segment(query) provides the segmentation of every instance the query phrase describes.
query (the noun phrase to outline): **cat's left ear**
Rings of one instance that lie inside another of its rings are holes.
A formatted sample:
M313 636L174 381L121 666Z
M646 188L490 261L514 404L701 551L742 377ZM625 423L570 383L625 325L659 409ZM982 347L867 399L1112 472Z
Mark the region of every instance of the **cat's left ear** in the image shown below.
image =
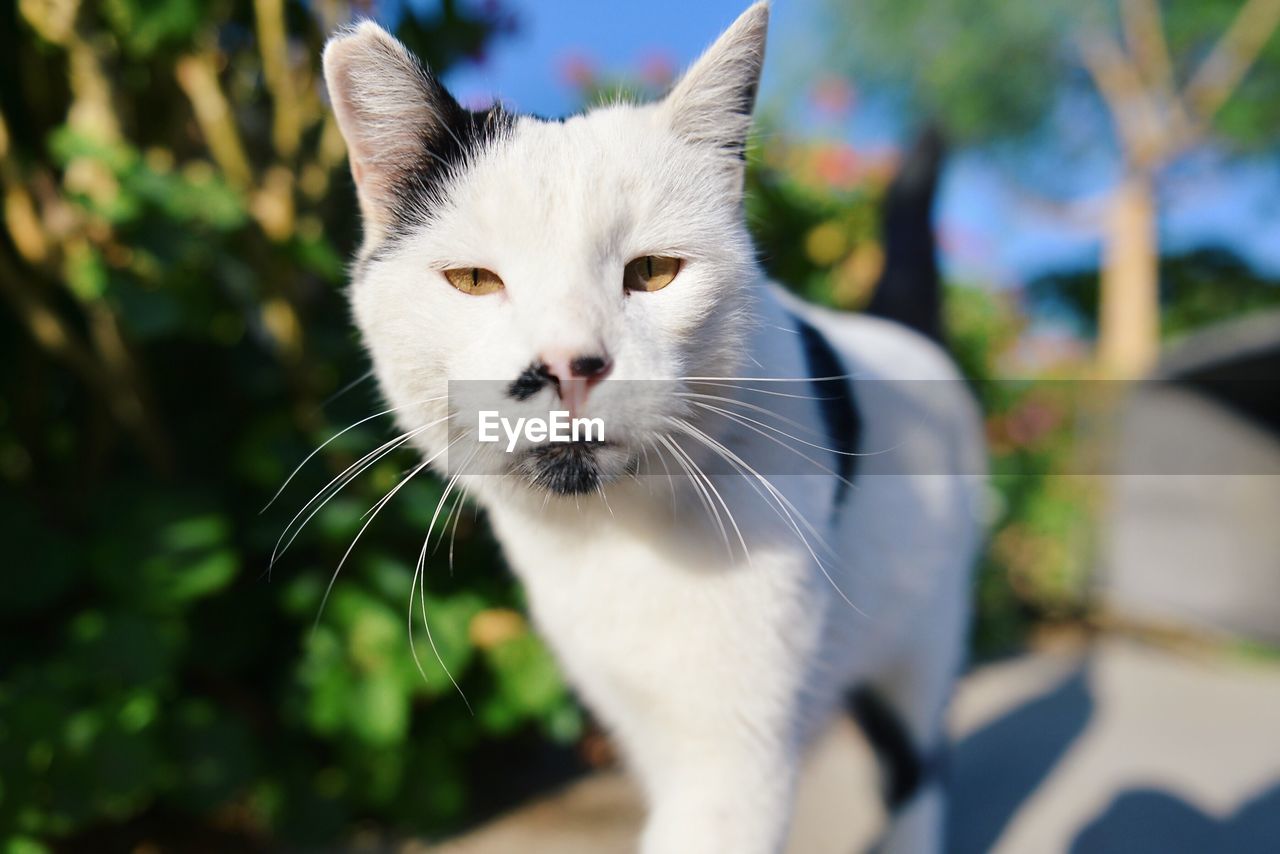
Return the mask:
M739 158L743 158L763 62L769 13L769 0L763 0L748 8L689 69L662 102L675 132L690 141L714 146Z

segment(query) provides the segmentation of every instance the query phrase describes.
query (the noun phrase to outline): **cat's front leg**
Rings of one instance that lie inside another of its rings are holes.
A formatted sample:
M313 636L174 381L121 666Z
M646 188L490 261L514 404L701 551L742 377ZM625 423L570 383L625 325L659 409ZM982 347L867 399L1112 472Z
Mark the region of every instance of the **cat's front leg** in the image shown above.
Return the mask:
M641 841L641 854L779 854L784 848L792 805L796 768L791 757L752 753L752 747L727 738L721 743L707 741L660 774L657 780L647 780L651 805Z
M812 728L806 724L821 703L815 703L819 651L825 635L826 589L814 581L803 556L790 549L756 547L749 566L728 561L714 553L677 561L654 553L648 530L632 532L604 520L600 548L592 552L519 566L535 620L581 695L614 736L643 787L650 813L640 849L647 854L778 854L786 839L798 759Z
M648 691L627 692L628 704L608 703L617 736L648 796L649 815L642 837L641 854L780 854L786 842L804 736L805 692L798 675L809 670L800 636L785 652L781 632L726 633L681 633L652 654L664 662ZM764 627L775 615L760 613L743 617L742 625ZM725 613L749 614L750 609L740 600Z

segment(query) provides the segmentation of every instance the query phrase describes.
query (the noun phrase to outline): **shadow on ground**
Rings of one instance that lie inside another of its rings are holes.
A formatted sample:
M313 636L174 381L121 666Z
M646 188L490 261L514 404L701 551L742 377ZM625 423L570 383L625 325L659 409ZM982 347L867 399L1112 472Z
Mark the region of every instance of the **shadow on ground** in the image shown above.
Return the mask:
M1138 789L1125 792L1115 798L1105 812L1079 833L1070 849L1073 854L1132 854L1136 852L1232 852L1236 854L1260 854L1274 852L1280 839L1280 785L1276 785L1247 803L1232 816L1220 820L1167 792L1153 789Z
M954 854L983 854L994 848L1010 822L1090 724L1095 708L1087 662L1040 696L1014 708L959 742L953 750L950 836L948 850ZM1119 793L1103 811L1077 834L1069 849L1072 854L1200 854L1207 851L1258 854L1274 852L1280 837L1280 786L1266 789L1226 819L1213 816L1170 792L1152 788L1134 789Z
M949 851L955 854L983 854L991 850L1026 798L1040 786L1072 744L1086 728L1095 708L1089 688L1087 665L1083 665L1046 693L1017 707L963 739L953 749L950 776L952 783Z
M954 854L1065 852L1072 854L1257 854L1280 851L1280 760L1274 734L1280 708L1280 666L1183 654L1123 639L1106 639L1068 655L1034 654L982 668L968 676L958 691L950 731L956 739L951 758L951 825L948 850ZM634 787L620 772L593 774L559 794L543 798L439 849L454 854L623 854L633 852L644 806ZM791 850L805 854L845 854L873 849L884 819L873 794L878 781L873 757L850 723L838 720L816 752L801 789Z

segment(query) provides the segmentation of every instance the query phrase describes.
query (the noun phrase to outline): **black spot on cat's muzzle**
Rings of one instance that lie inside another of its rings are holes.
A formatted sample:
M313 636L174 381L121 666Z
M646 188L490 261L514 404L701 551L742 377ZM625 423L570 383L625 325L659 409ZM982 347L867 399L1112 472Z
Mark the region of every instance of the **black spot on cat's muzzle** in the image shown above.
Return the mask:
M517 401L525 401L531 398L548 385L559 385L546 365L540 362L535 362L524 369L518 377L510 383L507 389L507 395Z
M532 397L548 385L554 387L558 393L561 387L561 380L558 372L545 362L535 361L525 368L517 378L511 382L507 389L508 396L522 402ZM569 361L566 379L586 379L589 386L603 379L611 370L613 365L612 361L606 356L592 354L578 356ZM559 371L565 371L563 365Z

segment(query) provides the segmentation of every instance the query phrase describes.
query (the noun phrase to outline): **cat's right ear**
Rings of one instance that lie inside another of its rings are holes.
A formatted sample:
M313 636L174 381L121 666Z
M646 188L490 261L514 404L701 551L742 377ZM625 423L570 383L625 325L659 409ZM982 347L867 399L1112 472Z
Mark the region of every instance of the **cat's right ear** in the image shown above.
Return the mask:
M427 69L394 37L370 20L331 38L324 49L323 63L326 85L340 131L344 137L367 235L385 232L414 170L431 170L431 142L446 135L464 111Z

